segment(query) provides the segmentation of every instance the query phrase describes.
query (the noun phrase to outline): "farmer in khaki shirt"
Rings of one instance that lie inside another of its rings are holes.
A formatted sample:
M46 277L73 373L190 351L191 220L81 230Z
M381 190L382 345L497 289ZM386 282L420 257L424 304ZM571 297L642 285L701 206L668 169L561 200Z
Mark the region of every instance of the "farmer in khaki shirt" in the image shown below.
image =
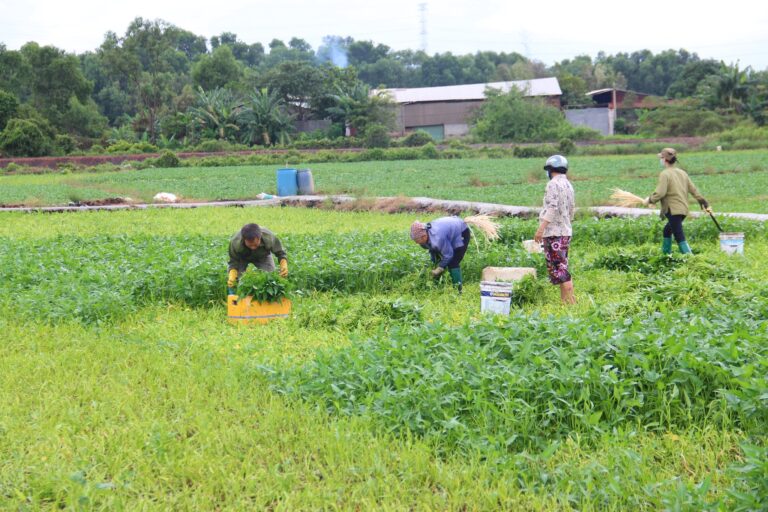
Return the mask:
M654 204L661 201L660 217L668 219L663 231L662 253L671 255L672 249L672 238L673 234L682 254L691 254L692 252L684 234L682 222L689 213L688 200L688 194L693 195L705 211L711 212L708 202L699 192L685 171L676 166L677 160L676 151L672 148L665 148L658 155L660 163L663 167L656 189L649 197L644 200L644 205Z

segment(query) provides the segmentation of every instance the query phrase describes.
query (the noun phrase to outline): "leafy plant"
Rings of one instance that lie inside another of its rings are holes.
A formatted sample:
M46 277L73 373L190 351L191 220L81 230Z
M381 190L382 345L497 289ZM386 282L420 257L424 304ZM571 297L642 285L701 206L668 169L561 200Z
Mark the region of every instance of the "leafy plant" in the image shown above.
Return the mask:
M287 280L280 278L276 272L267 272L259 270L251 270L244 273L240 278L237 289L237 295L240 297L252 296L252 300L260 302L279 302L290 295L290 288Z
M169 150L165 150L155 161L155 166L163 168L174 168L179 166L180 161L177 155L173 152Z
M645 274L658 274L672 269L686 262L686 258L677 254L664 255L658 253L657 249L645 248L642 249L636 248L631 249L622 247L606 249L599 254L592 263L591 268L602 268L610 270L618 270L624 272L637 272Z
M0 149L9 156L40 156L48 154L51 149L51 141L36 123L32 121L24 119L10 119L2 132L0 132Z
M416 130L406 135L402 140L402 145L409 147L419 147L434 141L433 137L430 134L423 130Z
M365 129L364 136L364 146L367 148L385 148L389 147L391 140L386 127L380 124L372 124Z
M768 446L763 446L746 443L741 445L744 453L744 462L731 468L738 476L735 484L728 493L732 501L728 508L735 511L743 512L768 509Z
M385 431L419 435L435 443L441 451L479 452L492 459L508 460L510 454L522 450L540 451L553 442L576 434L587 440L627 426L663 432L693 425L734 424L748 432L759 433L768 417L763 403L766 387L763 373L743 370L755 360L764 360L765 350L762 341L767 322L724 311L709 310L698 313L683 311L631 320L603 320L600 313L577 319L516 316L500 322L492 318L458 327L435 324L391 333L339 352L326 352L300 368L269 369L276 390L322 404L329 412L369 417ZM728 333L740 332L738 339Z
M511 299L511 304L517 306L521 306L525 304L532 304L541 303L544 294L544 290L547 285L543 279L538 279L531 275L526 275L521 279L514 283Z

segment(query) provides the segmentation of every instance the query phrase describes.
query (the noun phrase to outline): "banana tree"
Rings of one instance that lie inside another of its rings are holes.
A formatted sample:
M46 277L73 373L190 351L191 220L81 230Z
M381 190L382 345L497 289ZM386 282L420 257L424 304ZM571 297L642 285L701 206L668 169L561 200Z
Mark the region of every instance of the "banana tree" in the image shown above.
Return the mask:
M233 139L239 130L238 120L244 106L226 89L219 88L209 91L198 88L195 106L191 107L189 112L196 126L217 139L222 140Z

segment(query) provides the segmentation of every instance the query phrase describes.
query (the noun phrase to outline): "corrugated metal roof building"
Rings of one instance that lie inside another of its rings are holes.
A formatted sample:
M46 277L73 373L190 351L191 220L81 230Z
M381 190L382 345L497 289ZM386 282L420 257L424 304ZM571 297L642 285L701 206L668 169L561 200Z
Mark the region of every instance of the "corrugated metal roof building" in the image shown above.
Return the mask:
M503 92L508 92L514 87L530 97L542 97L549 103L559 108L562 92L556 77L530 80L473 84L435 87L384 89L398 106L397 113L397 129L401 134L419 129L426 131L438 141L448 137L467 135L469 129L469 121L472 115L485 99L485 92L487 88L497 89Z

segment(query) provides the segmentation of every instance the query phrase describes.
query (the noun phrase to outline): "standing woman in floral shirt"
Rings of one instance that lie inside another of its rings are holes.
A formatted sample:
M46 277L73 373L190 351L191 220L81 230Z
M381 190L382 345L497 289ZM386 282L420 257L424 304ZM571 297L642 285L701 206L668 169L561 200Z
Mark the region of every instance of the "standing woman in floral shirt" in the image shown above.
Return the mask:
M544 169L550 180L547 185L540 217L540 224L534 238L536 242L543 243L548 272L551 283L560 286L561 299L564 304L575 304L574 289L572 279L568 269L568 255L572 232L571 222L574 218L575 206L573 187L566 176L568 165L566 158L560 155L554 155L547 159Z

